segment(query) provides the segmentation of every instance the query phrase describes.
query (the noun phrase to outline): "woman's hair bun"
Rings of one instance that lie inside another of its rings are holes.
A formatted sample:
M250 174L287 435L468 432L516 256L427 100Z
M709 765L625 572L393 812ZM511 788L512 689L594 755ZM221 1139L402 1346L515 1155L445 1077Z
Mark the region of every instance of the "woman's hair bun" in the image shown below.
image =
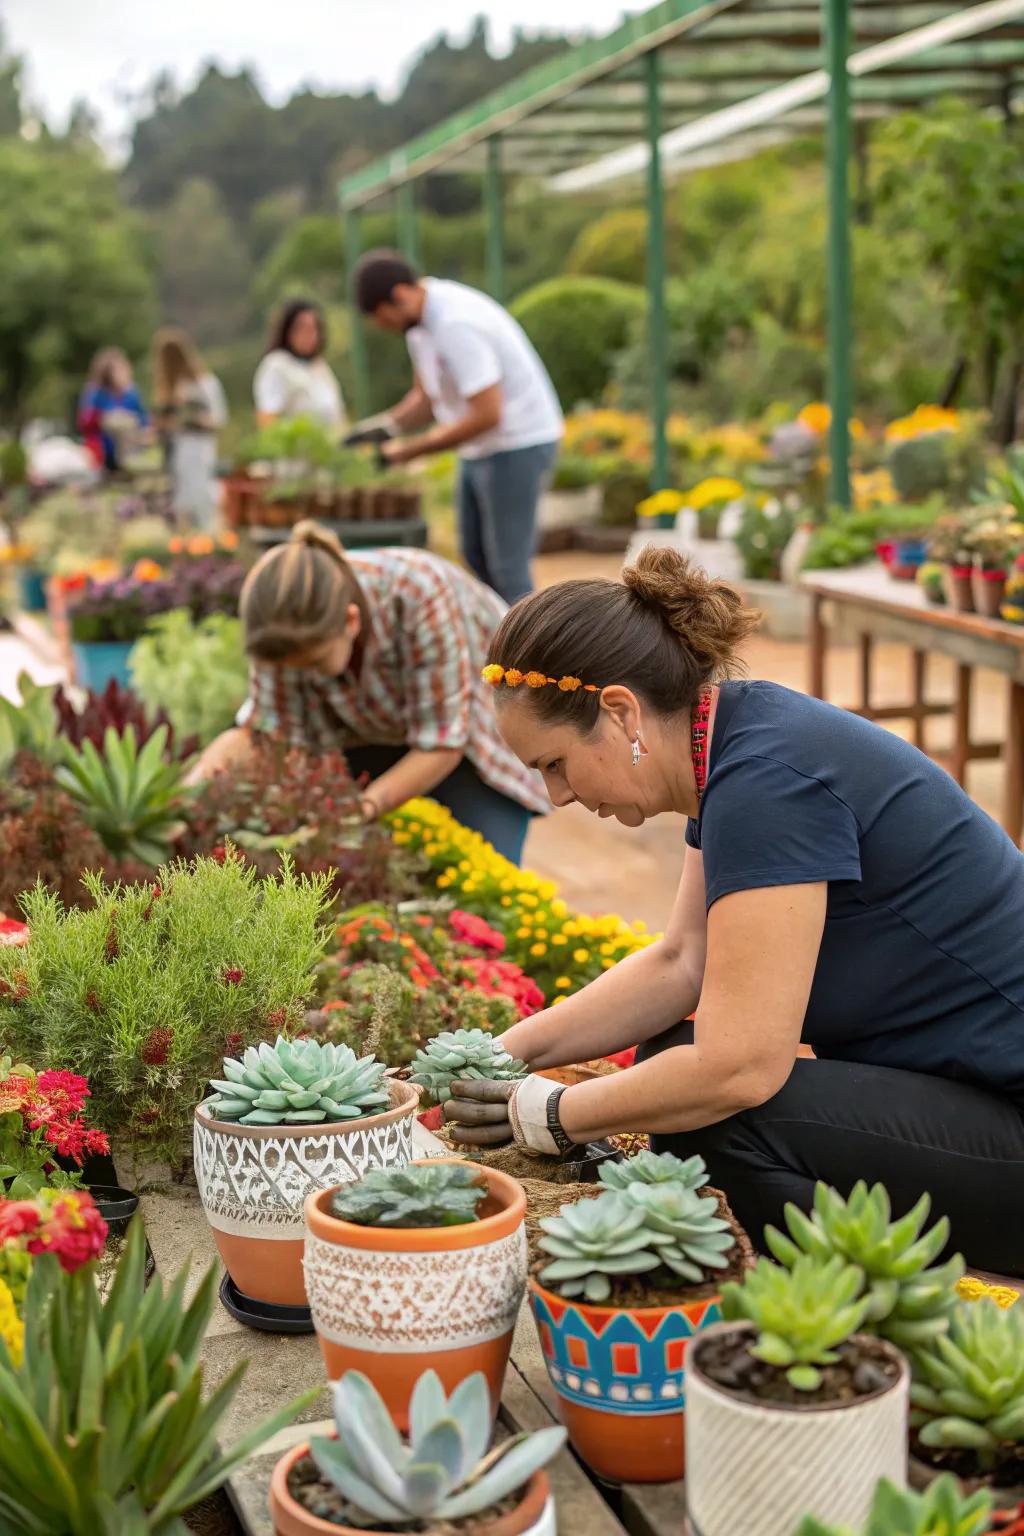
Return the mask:
M303 519L294 525L291 531L289 543L320 550L339 561L345 562L345 551L342 542L331 530L311 519Z
M701 667L712 677L726 677L740 668L736 650L760 622L760 612L745 605L739 593L723 579L713 577L676 549L648 545L640 552L634 564L623 570L622 579L635 598L647 607L658 611L665 622L691 652Z

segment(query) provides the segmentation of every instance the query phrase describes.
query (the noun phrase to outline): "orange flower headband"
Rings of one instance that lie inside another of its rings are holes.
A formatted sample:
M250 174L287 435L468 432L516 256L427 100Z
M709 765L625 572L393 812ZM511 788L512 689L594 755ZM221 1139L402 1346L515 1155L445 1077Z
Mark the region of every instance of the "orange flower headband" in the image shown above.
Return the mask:
M548 685L555 685L562 692L574 692L580 689L591 692L601 691L597 686L583 683L578 677L564 676L559 679L549 677L545 674L537 671L523 672L514 668L506 669L498 664L491 664L482 668L481 678L495 688L503 683L513 689L524 683L530 688L538 688Z

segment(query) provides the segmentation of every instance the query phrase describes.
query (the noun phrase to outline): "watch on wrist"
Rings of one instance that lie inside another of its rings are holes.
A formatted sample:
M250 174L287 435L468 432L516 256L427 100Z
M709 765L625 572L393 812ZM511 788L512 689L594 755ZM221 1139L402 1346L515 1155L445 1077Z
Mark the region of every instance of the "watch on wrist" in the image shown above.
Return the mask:
M547 1128L554 1141L559 1153L565 1152L574 1144L563 1128L560 1120L559 1109L560 1100L566 1089L564 1085L558 1087L548 1098L546 1110Z

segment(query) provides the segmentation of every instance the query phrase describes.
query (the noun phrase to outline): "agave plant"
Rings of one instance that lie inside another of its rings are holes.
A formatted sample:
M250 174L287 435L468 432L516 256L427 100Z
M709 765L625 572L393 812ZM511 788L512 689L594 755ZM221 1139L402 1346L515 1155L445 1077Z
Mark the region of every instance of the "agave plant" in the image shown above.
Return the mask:
M627 1191L627 1198L643 1212L645 1229L651 1242L656 1244L660 1262L681 1278L697 1285L709 1278L707 1271L728 1268L728 1255L735 1245L735 1239L728 1222L719 1216L717 1201L711 1197L701 1198L694 1189L670 1183L634 1184Z
M991 1298L959 1304L952 1313L948 1335L937 1337L928 1349L918 1351L914 1358L914 1380L911 1387L912 1421L922 1445L936 1449L956 1448L975 1451L982 1465L989 1468L1012 1447L1024 1445L1024 1314L1018 1306L1002 1310Z
M404 1228L432 1228L466 1224L478 1220L478 1207L487 1192L486 1177L470 1164L438 1162L371 1170L358 1180L343 1186L333 1196L331 1208L334 1217L361 1225Z
M413 1059L411 1077L413 1082L424 1087L435 1102L440 1103L450 1097L450 1085L453 1080L468 1079L514 1080L526 1076L526 1066L509 1055L494 1036L481 1029L441 1031Z
M624 1190L638 1185L642 1186L668 1184L677 1185L690 1190L698 1190L707 1184L709 1176L703 1158L696 1154L684 1161L670 1153L657 1154L650 1150L644 1150L630 1158L603 1163L598 1176L607 1189Z
M931 1206L926 1193L904 1217L892 1222L889 1196L881 1184L870 1189L860 1180L846 1201L822 1181L816 1185L813 1212L808 1216L792 1203L784 1207L789 1236L770 1226L765 1229L765 1241L779 1262L790 1268L802 1254L825 1258L837 1255L862 1270L868 1304L866 1327L906 1350L914 1350L946 1332L956 1300L955 1286L965 1269L963 1257L956 1254L943 1265L929 1268L947 1244L950 1228L945 1216L921 1235Z
M802 1255L789 1270L762 1258L740 1283L727 1283L722 1290L722 1312L727 1321L750 1320L759 1334L749 1353L767 1363L785 1370L787 1382L797 1391L815 1392L821 1383L820 1367L838 1362L836 1348L859 1330L867 1316L868 1297L858 1297L862 1279L860 1271L837 1256L825 1259Z
M540 1281L567 1297L581 1296L589 1303L603 1303L611 1296L614 1277L646 1273L658 1268L661 1262L659 1246L648 1227L646 1213L623 1192L609 1191L595 1198L562 1205L557 1216L542 1218L539 1224L543 1233L538 1246L554 1260L540 1272Z
M371 1056L358 1057L349 1046L309 1040L290 1041L279 1035L275 1044L248 1048L240 1060L228 1057L223 1063L224 1079L212 1082L217 1092L204 1105L213 1118L248 1125L301 1124L352 1120L390 1105L390 1097L384 1082L385 1065Z
M884 1478L877 1485L870 1514L861 1536L981 1536L988 1531L992 1500L987 1490L964 1495L956 1478L947 1472L921 1493L899 1488ZM793 1536L857 1536L849 1527L828 1526L812 1517L805 1517Z
M159 726L139 751L134 727L129 725L121 735L111 726L105 731L102 754L88 738L78 748L64 741L65 761L55 771L60 786L83 807L84 813L110 853L156 867L167 859L170 845L179 828L181 807L185 794L181 763L166 762L167 726Z
M418 1379L410 1400L408 1440L399 1435L377 1390L365 1376L353 1370L341 1378L332 1389L337 1439L312 1438L309 1450L322 1477L347 1500L343 1516L346 1525L401 1530L432 1529L487 1512L529 1481L563 1446L567 1431L557 1426L512 1436L488 1452L492 1416L486 1379L481 1371L467 1377L448 1398L436 1373L429 1370Z

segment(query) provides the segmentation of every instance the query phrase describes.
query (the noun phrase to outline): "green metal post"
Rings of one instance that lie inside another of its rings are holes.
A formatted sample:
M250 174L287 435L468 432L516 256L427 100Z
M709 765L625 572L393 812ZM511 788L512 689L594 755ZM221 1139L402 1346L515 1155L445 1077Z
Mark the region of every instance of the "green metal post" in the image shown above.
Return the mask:
M397 217L399 245L406 258L412 266L418 269L420 265L416 203L414 185L411 181L401 183L397 191Z
M487 155L484 182L485 234L486 247L485 262L487 288L491 296L500 303L504 301L505 290L502 169L500 136L495 135L487 140Z
M852 289L850 181L850 84L848 68L850 37L850 0L823 0L828 70L830 75L828 137L829 228L828 243L828 388L830 409L831 503L846 509L851 505L850 472L850 420L852 413Z
M351 299L351 286L356 266L361 254L361 245L358 213L353 210L347 210L342 213L343 232L348 268L348 276L350 288L350 344L353 364L355 399L354 404L358 416L365 416L369 409L369 371L364 322Z
M646 78L646 119L648 143L647 210L648 239L646 276L648 295L648 332L653 440L653 462L652 489L656 491L667 487L670 481L667 438L668 396L667 321L665 297L665 275L666 269L664 199L660 146L662 129L659 56L655 49L645 56Z

